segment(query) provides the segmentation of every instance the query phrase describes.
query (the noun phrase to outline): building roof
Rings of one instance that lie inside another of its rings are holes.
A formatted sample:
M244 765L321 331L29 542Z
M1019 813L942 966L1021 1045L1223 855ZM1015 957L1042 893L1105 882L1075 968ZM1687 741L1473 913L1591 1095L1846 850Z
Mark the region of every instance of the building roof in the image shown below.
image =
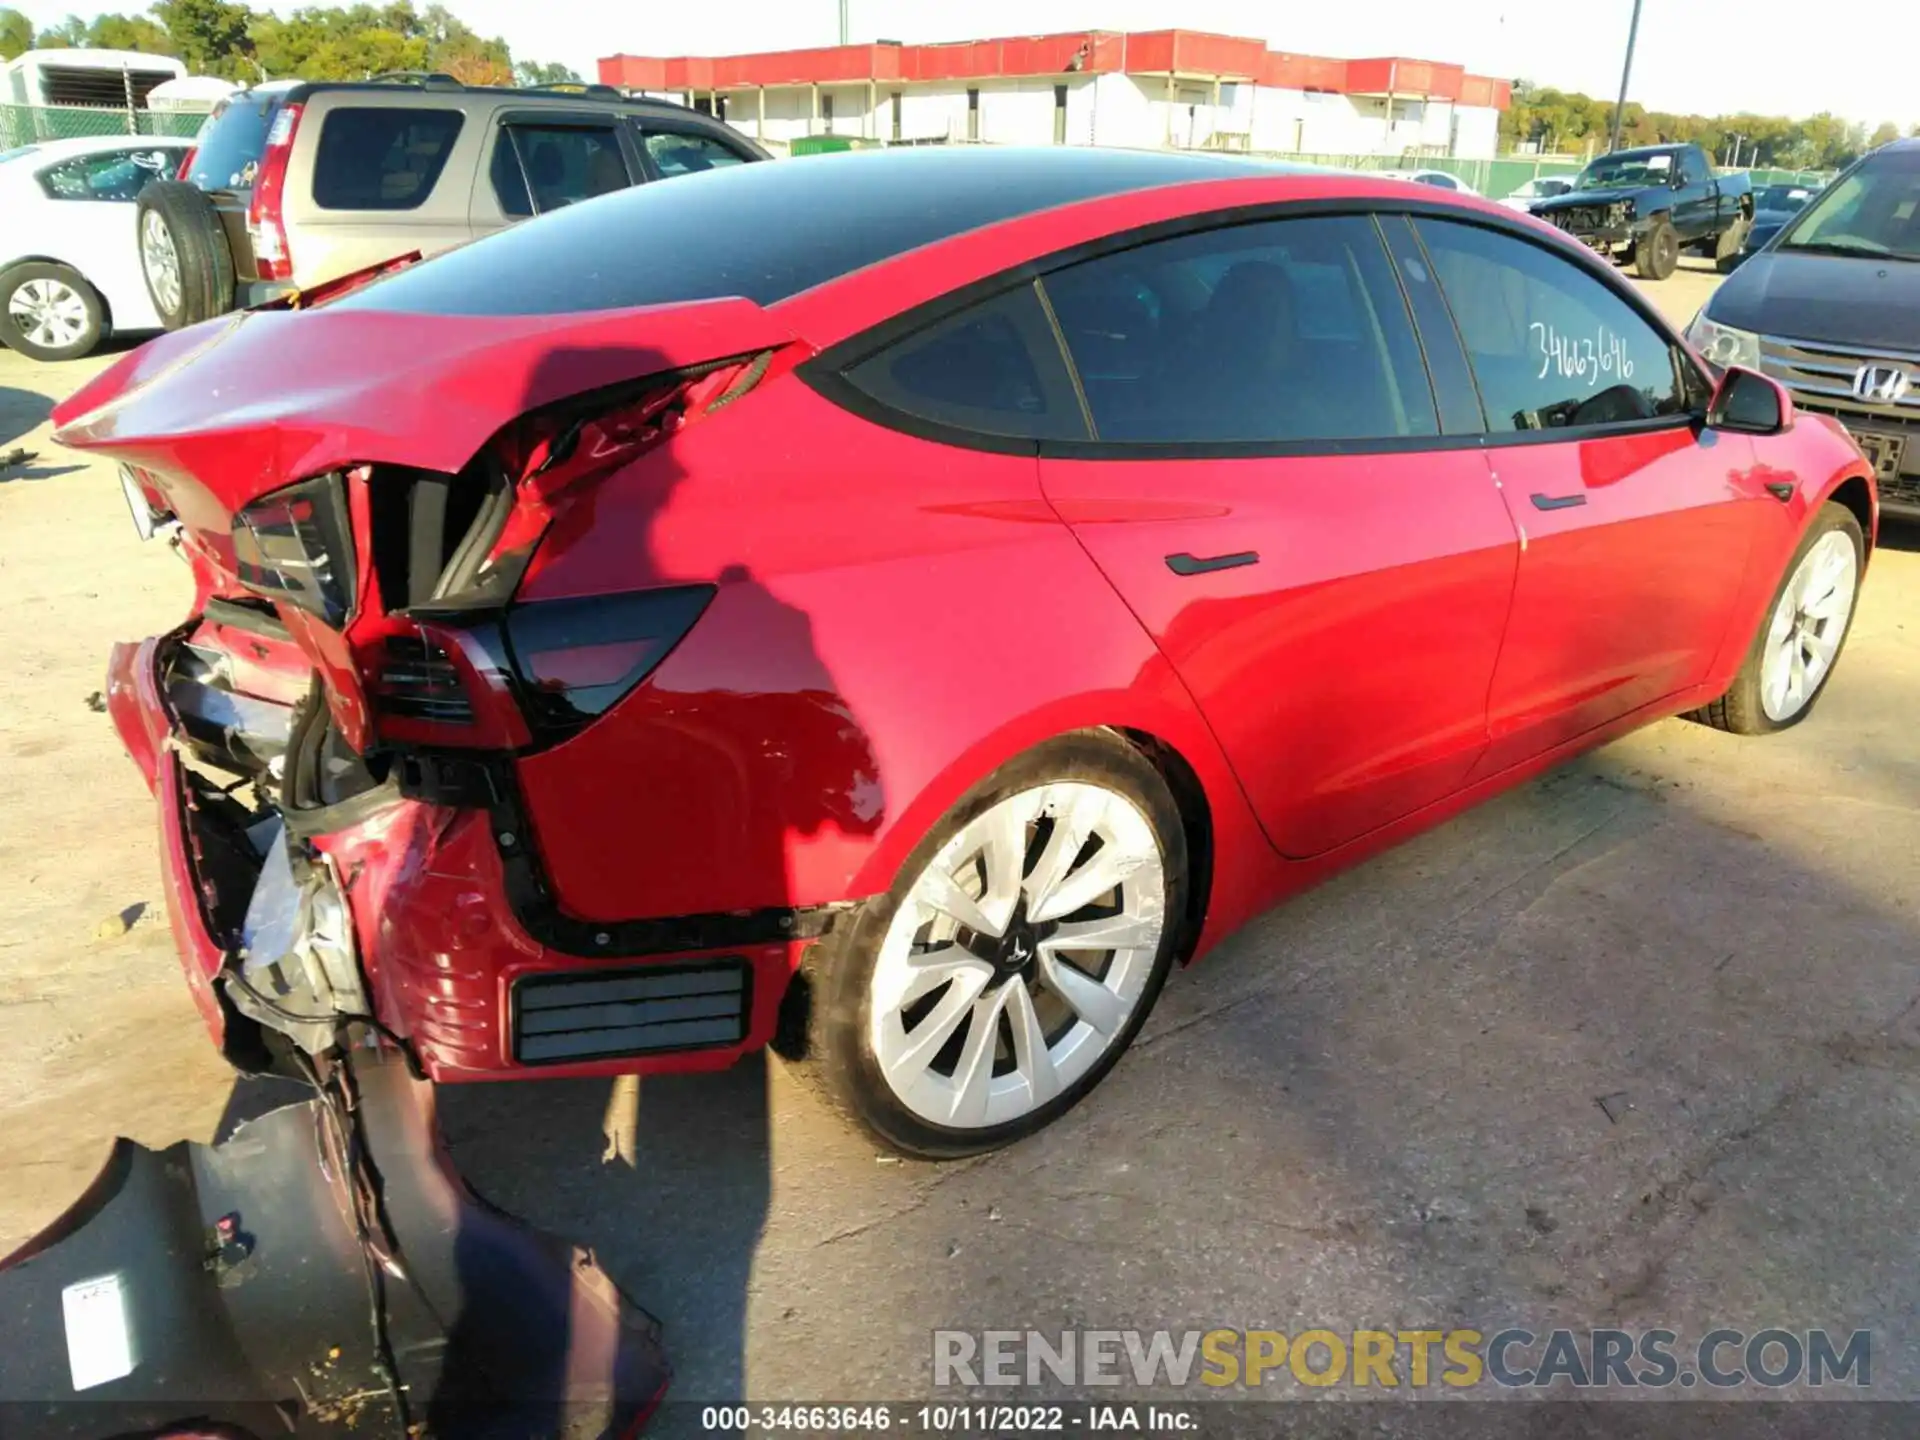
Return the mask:
M643 90L725 90L797 85L930 83L1055 76L1076 72L1249 81L1271 87L1373 96L1441 99L1474 106L1507 109L1512 95L1509 81L1468 74L1458 65L1393 56L1348 60L1275 51L1258 39L1173 29L1144 32L1083 31L924 45L867 44L725 56L664 58L617 54L597 62L602 82Z

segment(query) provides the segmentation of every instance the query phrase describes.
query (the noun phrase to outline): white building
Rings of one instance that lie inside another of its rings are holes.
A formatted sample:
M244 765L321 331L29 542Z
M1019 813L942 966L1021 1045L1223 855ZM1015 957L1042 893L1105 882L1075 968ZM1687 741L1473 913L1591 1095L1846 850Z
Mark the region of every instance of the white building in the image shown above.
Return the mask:
M600 80L639 92L677 98L719 115L744 132L776 144L823 133L886 140L1238 149L1301 153L1490 158L1495 154L1499 113L1511 102L1508 82L1467 74L1461 66L1395 57L1343 60L1273 51L1259 40L1180 30L1129 33L1099 31L930 45L875 44L736 56L663 58L617 55L599 61Z

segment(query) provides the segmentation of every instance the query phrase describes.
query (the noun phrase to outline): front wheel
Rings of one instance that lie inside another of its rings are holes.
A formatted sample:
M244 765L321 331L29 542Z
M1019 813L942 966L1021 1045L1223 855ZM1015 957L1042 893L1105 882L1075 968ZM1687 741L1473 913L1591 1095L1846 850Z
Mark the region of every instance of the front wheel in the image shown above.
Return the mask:
M1796 725L1810 713L1840 656L1853 618L1865 548L1858 521L1845 507L1830 502L1823 506L1794 554L1765 623L1727 694L1693 715L1696 720L1733 733L1751 735L1772 733Z
M1636 242L1634 252L1636 274L1642 279L1663 280L1669 277L1678 266L1680 246L1679 238L1667 217L1660 216L1655 218Z
M1051 742L1002 768L970 793L913 853L891 891L865 908L849 931L818 946L804 973L809 1006L801 1071L818 1077L831 1098L893 1149L930 1158L952 1158L994 1149L1046 1126L1087 1094L1117 1061L1147 1017L1170 967L1187 893L1185 837L1174 801L1157 771L1117 737L1079 735Z
M35 360L56 361L80 358L90 353L106 334L105 312L97 292L79 273L66 266L42 261L19 265L0 276L0 336L10 347Z

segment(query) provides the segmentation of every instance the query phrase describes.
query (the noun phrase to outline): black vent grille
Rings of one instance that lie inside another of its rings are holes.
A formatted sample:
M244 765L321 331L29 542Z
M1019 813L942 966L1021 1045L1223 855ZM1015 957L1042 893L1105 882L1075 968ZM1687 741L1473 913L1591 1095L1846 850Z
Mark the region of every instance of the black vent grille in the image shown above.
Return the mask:
M526 977L514 987L512 1027L515 1060L530 1065L597 1060L656 1053L715 1048L739 1043L746 1036L750 973L744 959L730 957L692 965L655 966L614 972L601 970Z
M376 687L380 709L391 716L455 724L470 724L474 719L473 705L462 684L458 669L444 648L421 635L393 635L385 638Z

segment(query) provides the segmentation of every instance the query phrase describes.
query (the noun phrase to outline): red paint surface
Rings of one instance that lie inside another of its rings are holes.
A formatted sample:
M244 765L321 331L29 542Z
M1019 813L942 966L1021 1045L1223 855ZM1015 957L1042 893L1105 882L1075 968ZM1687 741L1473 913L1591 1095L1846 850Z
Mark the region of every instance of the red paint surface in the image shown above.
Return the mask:
M1398 193L1361 178L1286 176L1162 188L1048 211L898 256L764 310L740 300L561 320L440 321L371 314L262 314L164 338L122 360L58 412L66 439L148 466L186 519L199 601L229 585L221 541L232 508L320 468L367 460L452 468L530 404L661 366L786 345L751 393L540 506L549 524L520 592L531 601L699 582L717 587L706 613L649 679L572 739L514 762L537 852L562 909L588 922L858 900L884 890L939 818L995 768L1052 736L1103 725L1153 737L1198 779L1214 862L1201 952L1266 905L1626 727L1702 703L1731 680L1795 541L1825 496L1863 470L1845 435L1817 416L1762 440L1683 429L1631 437L1394 455L1185 461L1045 461L948 447L869 423L827 402L791 371L792 360L967 282L1108 232L1229 205ZM504 1037L510 985L529 971L668 963L675 956L599 961L544 950L513 919L486 816L403 801L320 842L345 878L376 1005L443 1079L511 1073ZM159 798L169 910L196 999L218 1027L207 979L224 957L200 916L178 811L178 767L148 645L114 652L107 703L125 743ZM572 1075L721 1065L767 1038L798 946L746 951L754 976L751 1034L736 1049L540 1070ZM363 575L363 609L340 637L288 615L307 662L325 673L364 665L355 638L388 622ZM285 695L298 664L272 646L237 683L250 693ZM1178 579L1163 557L1257 550L1260 565ZM367 327L406 330L404 359L385 360ZM1533 492L1585 496L1574 510L1535 511ZM1783 505L1764 486L1786 479L1797 488Z

